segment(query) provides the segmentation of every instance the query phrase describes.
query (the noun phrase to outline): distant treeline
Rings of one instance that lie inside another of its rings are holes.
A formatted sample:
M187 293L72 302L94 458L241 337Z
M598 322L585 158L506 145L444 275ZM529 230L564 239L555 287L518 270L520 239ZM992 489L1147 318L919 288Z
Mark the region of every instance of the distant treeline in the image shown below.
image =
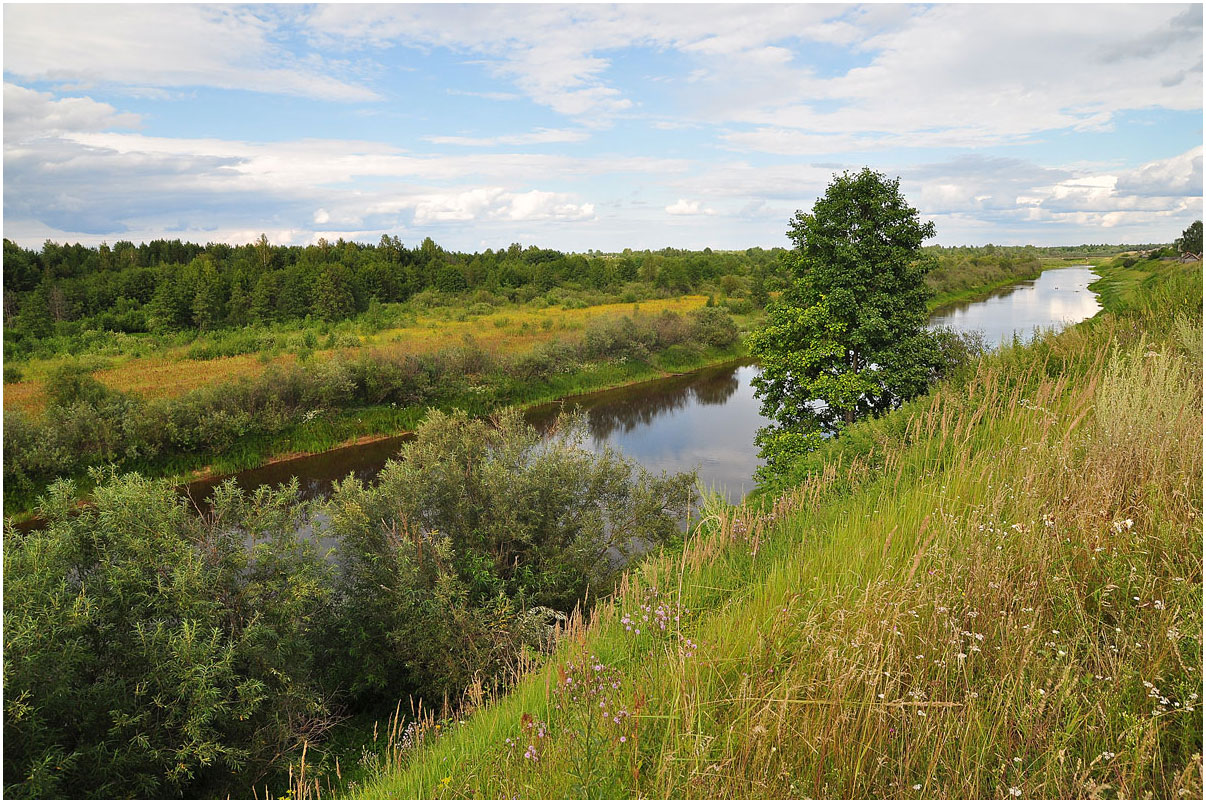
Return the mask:
M454 295L481 288L519 302L558 286L605 290L637 281L670 292L687 292L725 276L738 277L777 269L781 249L728 252L667 250L612 254L572 254L515 244L506 249L471 254L447 251L428 238L412 249L395 237L383 236L377 246L345 241L304 246L273 246L263 237L256 243L238 246L159 240L137 246L127 241L95 247L46 243L39 253L4 240L4 303L6 356L20 357L28 341L90 329L133 333L195 331L314 318L335 322L367 310L373 298L381 303L402 302L425 290Z
M86 332L152 333L162 335L284 323L309 317L325 321L345 320L369 310L373 303L405 302L422 294L456 298L482 290L514 302L526 302L556 287L623 295L636 287L645 295L703 291L749 297L755 306L765 306L768 293L783 287L785 249L750 248L743 251L679 250L568 253L515 243L505 249L468 253L445 250L428 237L412 249L395 237L383 236L377 245L340 240L307 246L273 246L262 236L257 242L239 246L156 240L138 245L126 240L94 247L46 242L40 251L23 248L8 239L3 241L4 355L10 360L61 353ZM936 294L950 293L1038 271L1040 257L1087 257L1149 246L1088 245L1046 248L989 246L926 248L939 264L927 281Z

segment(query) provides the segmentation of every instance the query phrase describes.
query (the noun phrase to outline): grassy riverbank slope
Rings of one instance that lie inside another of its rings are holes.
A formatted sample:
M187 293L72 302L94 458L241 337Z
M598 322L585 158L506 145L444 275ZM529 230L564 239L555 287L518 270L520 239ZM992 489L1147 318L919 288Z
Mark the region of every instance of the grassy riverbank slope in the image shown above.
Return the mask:
M857 425L815 458L798 485L777 498L731 508L715 502L683 551L644 560L586 622L574 622L557 653L506 696L455 720L380 736L369 763L376 771L352 792L365 797L826 797L830 798L1201 797L1202 571L1202 265L1149 262L1101 269L1106 312L1057 336L988 356L968 375L882 419Z

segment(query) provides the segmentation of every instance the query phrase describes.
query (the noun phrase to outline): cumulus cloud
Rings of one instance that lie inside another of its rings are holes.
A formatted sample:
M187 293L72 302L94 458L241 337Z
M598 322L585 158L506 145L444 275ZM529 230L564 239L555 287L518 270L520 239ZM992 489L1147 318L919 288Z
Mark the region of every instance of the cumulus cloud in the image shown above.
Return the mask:
M1124 172L1118 177L1116 188L1118 192L1135 196L1156 197L1201 196L1203 189L1203 148L1200 146L1173 157L1148 163L1135 170Z
M144 93L146 88L206 86L300 96L345 102L379 100L375 90L334 75L334 66L315 53L296 54L281 45L279 34L284 21L275 16L289 9L178 5L76 5L31 3L10 5L5 7L4 73L30 81L78 82L85 86L97 84L124 84Z
M1201 146L1182 154L1119 173L1090 168L1051 168L1016 159L968 156L947 162L918 166L903 171L904 183L920 190L910 194L924 215L957 217L965 224L972 219L1007 228L1025 224L1059 225L1086 228L1122 228L1141 233L1144 226L1160 225L1163 219L1179 219L1201 214ZM1139 234L1144 241L1154 239L1153 233Z
M675 202L665 207L665 211L672 215L712 215L716 214L715 210L708 208L704 208L701 201L697 200L680 199Z
M594 205L576 203L572 195L536 190L518 193L497 187L446 193L434 193L423 196L414 203L414 221L417 226L436 222L486 220L529 221L582 221L594 218Z
M10 83L4 82L4 125L6 142L19 141L32 136L42 137L71 132L95 132L116 128L123 129L136 128L141 125L140 115L130 113L120 113L110 104L95 101L87 97L69 97L56 100L52 93L40 92Z
M295 221L290 230L303 231L306 222L331 230L380 232L404 226L469 221L528 221L550 223L593 220L596 207L570 193L531 187L533 176L584 176L621 171L674 170L674 163L657 160L574 159L533 154L499 154L456 157L437 155L417 156L380 143L332 140L259 143L214 139L179 139L110 132L73 132L20 144L5 142L5 209L8 225L37 231L39 225L67 232L101 235L177 227L181 219L205 220L205 225L223 228L255 218L263 228L280 228L279 220ZM482 179L500 181L498 185L482 186Z

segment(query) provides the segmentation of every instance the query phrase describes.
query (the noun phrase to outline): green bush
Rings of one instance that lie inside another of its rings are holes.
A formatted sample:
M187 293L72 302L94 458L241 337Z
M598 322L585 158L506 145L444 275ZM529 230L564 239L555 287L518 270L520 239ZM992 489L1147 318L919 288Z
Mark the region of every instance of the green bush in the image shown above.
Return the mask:
M113 393L110 389L92 376L91 370L79 361L70 361L59 364L49 371L44 386L45 393L51 405L66 406L81 401L90 404L95 404L109 397Z
M247 494L230 482L216 490L209 513L200 517L168 482L96 472L92 506L79 510L74 483L53 484L41 506L47 527L25 535L7 526L4 536L4 793L10 797L245 797L251 781L283 768L334 723L336 709L353 713L418 694L432 706L459 695L474 678L489 687L501 684L525 650L548 647L548 627L593 589L610 587L629 554L675 541L695 487L695 475L653 476L613 452L584 449L585 419L563 420L546 440L512 410L492 422L433 412L398 460L388 462L373 486L349 476L321 506L297 501L297 485ZM227 410L210 408L197 439L239 428ZM19 417L4 435L27 445Z
M736 343L740 335L740 331L736 323L725 310L718 307L706 307L691 311L688 316L691 326L691 339L709 346L725 348Z
M332 683L386 701L412 692L433 700L460 693L479 670L487 677L499 677L521 648L521 612L539 607L568 612L589 588L609 588L626 555L680 538L677 521L694 495L694 475L655 477L609 449L594 453L581 447L587 435L584 418L561 420L546 440L513 409L492 422L433 411L396 461L389 461L372 486L350 477L338 486L324 510L330 517L330 532L338 542L337 647L324 663L332 669Z
M328 568L308 541L294 537L300 512L289 492L260 491L250 498L230 486L217 495L212 517L195 517L167 483L152 483L133 476L100 478L93 509L75 510L75 489L69 482L54 485L43 508L48 528L25 535L6 530L4 555L5 795L21 797L159 797L222 792L233 773L254 774L269 768L302 737L319 735L331 719L322 695L309 682L313 654L306 643L313 621L329 596Z

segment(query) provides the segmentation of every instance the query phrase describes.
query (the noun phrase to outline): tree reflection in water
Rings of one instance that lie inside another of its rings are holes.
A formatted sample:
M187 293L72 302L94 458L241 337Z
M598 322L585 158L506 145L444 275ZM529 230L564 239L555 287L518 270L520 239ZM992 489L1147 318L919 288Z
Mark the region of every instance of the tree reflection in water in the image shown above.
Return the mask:
M696 403L704 405L724 405L740 387L736 366L728 365L667 379L658 380L569 399L564 405L568 408L579 406L587 411L591 436L598 441L606 440L617 432L628 433L641 426L648 426L657 419ZM540 430L548 429L561 405L546 405L531 411L526 418Z

